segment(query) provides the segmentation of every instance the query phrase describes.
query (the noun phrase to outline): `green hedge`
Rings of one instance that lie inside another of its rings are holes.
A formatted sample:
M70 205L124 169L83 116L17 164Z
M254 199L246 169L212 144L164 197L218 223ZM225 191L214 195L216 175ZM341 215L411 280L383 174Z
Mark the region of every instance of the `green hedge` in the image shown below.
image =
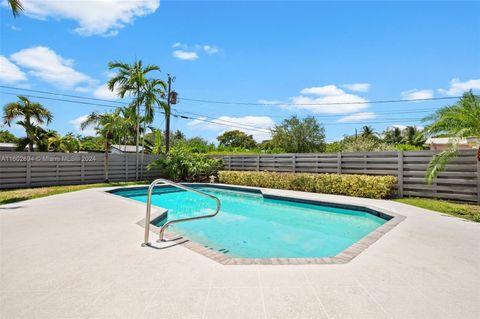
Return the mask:
M218 174L219 182L229 184L292 190L352 196L371 198L386 198L391 195L393 188L397 181L396 177L392 176L379 176L359 175L337 174L317 174L295 173L254 172L240 171L220 171Z

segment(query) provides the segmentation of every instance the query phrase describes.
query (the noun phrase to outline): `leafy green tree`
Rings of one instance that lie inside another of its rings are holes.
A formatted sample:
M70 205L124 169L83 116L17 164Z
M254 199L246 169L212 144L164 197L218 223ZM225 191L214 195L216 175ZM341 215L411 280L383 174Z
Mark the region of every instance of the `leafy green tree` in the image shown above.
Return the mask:
M347 152L360 152L381 151L394 150L396 147L389 145L385 143L379 139L371 136L367 138L361 135L355 139L355 136L349 136L345 137L342 141L343 147L342 151Z
M185 149L193 153L206 153L210 152L215 151L215 145L210 143L206 140L200 137L194 137L180 142L176 147Z
M0 130L0 143L17 143L18 139L17 137L8 131L4 130Z
M326 146L325 152L327 153L342 152L344 148L344 143L343 145L342 141L337 141L329 143Z
M27 97L18 95L19 101L6 104L3 109L3 124L10 126L17 119L21 119L15 123L24 128L26 133L26 140L28 143L29 151L33 152L34 143L38 140L38 135L41 131L39 126L44 123L48 124L52 121L53 117L51 112L39 103L30 101Z
M294 153L321 152L325 150L325 130L317 121L314 117L307 117L302 120L295 116L292 117L283 121L280 125L276 125L272 130L272 138L271 142L274 146L282 149L287 152Z
M93 152L104 151L104 147L105 141L104 143L104 138L100 136L85 136L77 135L77 138L80 142L81 147L81 151L88 151Z
M241 131L237 130L233 130L231 131L227 131L217 137L220 146L233 147L243 148L248 149L255 148L257 144L256 143L252 135L249 135Z
M423 119L432 123L425 128L426 134L430 136L440 134L447 134L451 139L451 143L448 148L433 157L428 166L425 178L428 183L432 183L437 174L444 170L447 163L458 155L458 143L462 138L473 137L477 139L475 147L480 147L479 138L480 140L480 98L471 91L463 94L462 98L454 105L444 107L438 110L433 114Z
M155 65L149 65L143 66L142 60L137 60L130 64L118 61L109 62L109 69L117 72L115 76L109 80L107 84L109 89L114 92L116 91L121 98L125 98L125 95L129 95L133 97L133 101L131 106L134 110L136 120L135 129L136 161L136 177L138 180L139 150L140 126L140 109L142 102L145 102L145 91L147 83L147 74L153 71L160 71L159 67Z

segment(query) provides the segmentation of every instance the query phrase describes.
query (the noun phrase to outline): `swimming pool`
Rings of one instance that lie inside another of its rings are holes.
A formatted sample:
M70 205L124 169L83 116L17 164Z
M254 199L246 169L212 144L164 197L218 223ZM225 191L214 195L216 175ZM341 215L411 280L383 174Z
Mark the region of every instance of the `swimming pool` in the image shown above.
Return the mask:
M220 198L222 205L220 213L215 217L174 224L168 228L179 235L184 236L204 246L235 258L318 258L335 256L366 236L373 231L387 222L387 217L373 214L367 210L345 208L266 197L259 192L226 189L207 186L196 186L197 189ZM215 210L215 202L197 194L169 187L159 187L153 191L152 204L169 210L165 218L160 218L153 221L156 226L161 226L168 220L208 214ZM114 194L145 203L147 199L147 188L127 188L112 190Z

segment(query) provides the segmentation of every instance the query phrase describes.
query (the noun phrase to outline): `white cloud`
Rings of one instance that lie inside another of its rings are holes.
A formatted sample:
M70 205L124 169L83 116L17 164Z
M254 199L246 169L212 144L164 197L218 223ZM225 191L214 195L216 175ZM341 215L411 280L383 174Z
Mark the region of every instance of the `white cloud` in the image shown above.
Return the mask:
M351 91L358 92L368 92L370 88L371 84L367 83L354 83L350 84L344 84L343 87L346 88Z
M362 113L358 113L350 115L341 118L336 122L342 122L340 123L349 122L359 121L363 120L372 119L376 118L376 114L372 112L360 112Z
M47 47L39 46L21 50L11 55L10 58L22 67L29 69L28 73L45 81L61 88L73 88L76 86L81 84L92 85L95 81L87 75L75 70L73 67L74 60L70 59L66 59L59 55L54 51Z
M428 99L433 97L434 93L432 90L425 89L421 90L414 89L402 92L401 93L401 94L403 98L408 100L423 99Z
M188 47L187 45L180 42L177 42L173 44L172 47L173 48L178 48L187 49Z
M470 90L480 90L480 79L473 79L462 82L459 78L453 78L450 82L450 87L447 89L439 89L438 91L443 94L451 96L459 96L466 92Z
M194 60L198 59L199 57L197 53L193 51L176 50L172 52L172 55L176 58L183 60L193 61Z
M310 94L324 96L337 95L341 95L345 93L344 91L336 87L336 85L325 85L327 86L316 87L312 87L303 89L300 93L303 94Z
M271 100L261 99L257 101L259 103L265 105L280 105L285 103L280 101L275 100Z
M10 24L6 24L6 27L12 30L13 31L21 31L21 28L18 27L14 25Z
M208 45L203 45L203 47L202 47L205 52L210 55L214 54L219 52L219 49L216 47Z
M14 64L5 57L2 55L0 55L0 81L2 82L9 83L21 81L26 80L26 74L18 68L18 66Z
M72 125L76 133L77 133L88 136L92 136L96 135L96 131L95 131L94 127L88 127L84 130L81 129L81 123L85 121L87 119L88 115L89 114L87 114L71 120L67 122Z
M173 57L183 60L191 60L189 61L195 60L199 58L201 53L205 53L209 55L215 54L219 52L219 48L215 46L204 44L206 45L201 45L197 44L193 45L189 45L181 42L177 42L172 45L172 48L177 49L172 52Z
M110 0L97 0L93 1L87 0L77 0L73 1L59 0L21 0L25 10L25 15L38 19L45 20L48 18L59 19L66 19L75 20L79 25L74 31L79 34L86 36L97 35L109 36L116 35L121 28L128 24L132 24L136 18L154 13L159 8L160 0L130 0L126 1ZM3 4L6 5L4 0Z
M275 125L275 123L273 119L267 116L250 116L238 117L222 116L212 120L208 119L209 122L205 122L206 118L199 118L189 122L187 125L202 130L206 130L217 131L217 134L220 135L229 130L239 130L251 135L256 141L260 142L271 137L269 129ZM254 129L247 128L243 128L240 126L248 126ZM232 127L228 128L229 124Z
M108 100L116 100L119 98L117 94L114 92L108 89L107 85L105 84L98 87L93 90L93 94L96 98Z
M268 105L275 105L282 108L292 110L304 110L319 114L344 114L357 112L368 107L368 100L365 98L358 95L346 92L335 85L332 84L323 86L306 88L300 91L301 95L297 96L291 97L288 102L282 102L274 100L270 100L262 99L257 101L261 104Z

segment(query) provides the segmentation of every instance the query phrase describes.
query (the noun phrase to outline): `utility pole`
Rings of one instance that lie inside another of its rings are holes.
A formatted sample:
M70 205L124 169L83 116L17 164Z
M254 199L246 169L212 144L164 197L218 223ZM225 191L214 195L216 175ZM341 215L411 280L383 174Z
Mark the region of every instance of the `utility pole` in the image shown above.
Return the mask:
M171 90L171 89L172 82L175 82L176 77L171 77L169 73L168 75L168 86L167 105L167 109L165 113L166 118L165 123L165 135L166 141L165 145L166 149L166 153L168 154L170 149L170 124L171 108L171 104L176 104L176 92Z

